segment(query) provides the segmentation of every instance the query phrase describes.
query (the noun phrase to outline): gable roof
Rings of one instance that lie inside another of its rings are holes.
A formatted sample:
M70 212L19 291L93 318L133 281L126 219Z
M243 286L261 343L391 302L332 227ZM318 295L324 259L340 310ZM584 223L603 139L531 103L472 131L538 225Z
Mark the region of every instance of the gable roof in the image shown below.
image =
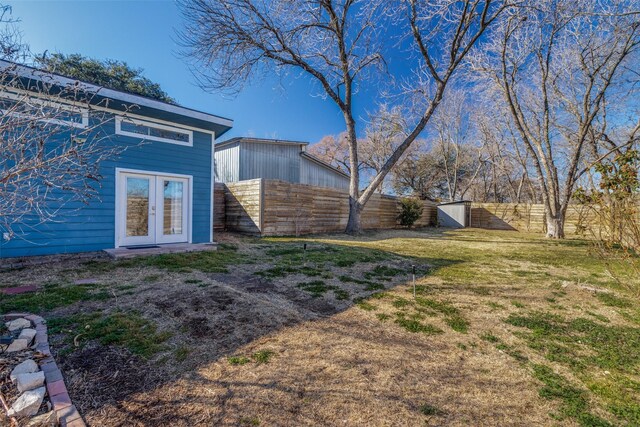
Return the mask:
M54 73L0 59L0 73L6 73L14 75L26 83L25 87L32 87L31 82L62 88L77 87L82 91L91 95L90 104L103 106L113 110L133 113L193 127L215 133L217 138L233 127L233 121L223 117L142 96L100 86Z

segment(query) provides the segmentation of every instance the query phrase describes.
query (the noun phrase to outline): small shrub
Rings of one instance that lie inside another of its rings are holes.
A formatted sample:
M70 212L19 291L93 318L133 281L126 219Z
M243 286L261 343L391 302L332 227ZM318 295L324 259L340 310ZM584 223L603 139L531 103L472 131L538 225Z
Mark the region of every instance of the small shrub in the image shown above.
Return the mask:
M423 205L419 199L413 198L402 198L400 202L401 211L398 216L398 219L401 225L409 228L413 226L416 221L422 216L423 210Z

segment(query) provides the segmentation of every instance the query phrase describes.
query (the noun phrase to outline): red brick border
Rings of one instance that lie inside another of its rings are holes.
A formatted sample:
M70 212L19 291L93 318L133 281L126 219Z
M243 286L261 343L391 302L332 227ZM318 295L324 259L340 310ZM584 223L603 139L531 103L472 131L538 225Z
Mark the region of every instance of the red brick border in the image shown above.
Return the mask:
M13 313L2 316L5 321L12 320L23 317L32 322L35 327L36 333L34 345L35 349L47 357L39 361L41 370L45 373L45 382L48 395L61 427L86 427L85 423L76 408L72 403L65 384L62 374L57 365L50 351L47 331L46 322L42 317L27 313Z

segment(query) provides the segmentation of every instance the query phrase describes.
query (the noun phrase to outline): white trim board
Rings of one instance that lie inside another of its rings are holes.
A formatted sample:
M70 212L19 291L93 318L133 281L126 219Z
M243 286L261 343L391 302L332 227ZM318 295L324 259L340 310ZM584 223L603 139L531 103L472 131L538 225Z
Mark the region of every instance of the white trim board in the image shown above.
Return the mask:
M192 126L180 124L173 122L139 114L117 110L99 105L89 104L83 101L82 106L87 106L90 108L84 108L87 112L87 119L90 112L93 111L100 111L114 114L114 118L121 117L131 119L135 119L152 122L152 123L181 128L181 129L195 131L211 135L215 135L215 132L210 130ZM55 102L68 107L75 108L81 108L76 106L77 102L72 102L64 98L56 97L54 98L57 100L49 102ZM12 91L28 96L41 99L44 97L32 92L16 88L12 88Z
M2 113L17 117L32 119L45 123L78 128L85 129L89 126L89 110L85 108L81 108L69 103L60 102L57 100L47 100L40 96L34 96L25 91L15 91L19 93L14 93L0 90L0 98L12 100L18 103L24 102L26 97L29 102L33 102L42 106L46 106L51 105L59 109L79 114L81 115L81 122L76 122L57 119L38 118L38 117L30 114L26 114L18 112L12 112L8 110L0 109Z
M233 127L233 121L229 119L195 110L136 95L107 88L59 75L53 73L14 63L4 60L0 60L0 70L14 71L15 75L41 81L47 84L52 84L62 86L77 86L81 89L97 95L159 110L169 112L228 127Z

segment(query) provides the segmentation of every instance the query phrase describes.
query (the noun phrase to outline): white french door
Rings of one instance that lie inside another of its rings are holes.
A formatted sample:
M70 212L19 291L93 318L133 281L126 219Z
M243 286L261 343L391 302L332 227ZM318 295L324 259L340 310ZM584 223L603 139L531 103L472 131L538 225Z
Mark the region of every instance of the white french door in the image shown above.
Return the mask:
M117 246L130 246L185 242L189 242L190 213L189 208L190 178L186 177L169 176L132 172L118 172L117 187L118 208L116 216L117 228Z

